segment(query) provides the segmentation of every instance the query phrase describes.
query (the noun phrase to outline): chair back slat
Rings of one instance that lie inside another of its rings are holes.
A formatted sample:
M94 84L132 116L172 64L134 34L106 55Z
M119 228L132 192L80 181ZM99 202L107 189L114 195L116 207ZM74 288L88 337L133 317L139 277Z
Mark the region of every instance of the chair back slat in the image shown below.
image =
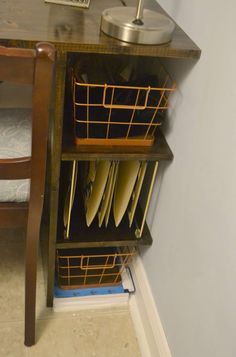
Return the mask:
M10 202L6 203L1 203L0 201L0 216L1 228L9 228L9 226L13 228L21 227L26 225L27 223L28 211L28 202L23 202L17 203L13 206Z
M0 180L4 180L15 179L13 180L30 178L31 172L31 158L29 157L23 157L25 158L7 159L0 159Z
M16 83L28 84L32 84L34 79L34 71L36 52L35 50L10 48L0 47L0 81L8 81Z

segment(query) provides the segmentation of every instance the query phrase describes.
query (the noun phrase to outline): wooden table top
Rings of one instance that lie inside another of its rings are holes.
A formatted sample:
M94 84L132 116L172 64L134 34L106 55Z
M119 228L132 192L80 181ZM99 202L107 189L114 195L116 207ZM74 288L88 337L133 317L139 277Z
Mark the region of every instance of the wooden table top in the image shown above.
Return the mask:
M122 54L179 58L199 58L201 51L196 45L184 32L177 24L172 41L168 44L162 45L140 45L128 44L112 38L100 32L100 23L102 11L107 8L118 6L122 6L121 0L91 0L89 9L80 9L76 7L45 3L44 0L1 0L0 5L0 43L12 46L31 47L37 42L42 41L48 41L54 43L58 51L92 52ZM126 0L127 6L136 5L136 0ZM158 5L154 3L154 7L159 11L163 11Z

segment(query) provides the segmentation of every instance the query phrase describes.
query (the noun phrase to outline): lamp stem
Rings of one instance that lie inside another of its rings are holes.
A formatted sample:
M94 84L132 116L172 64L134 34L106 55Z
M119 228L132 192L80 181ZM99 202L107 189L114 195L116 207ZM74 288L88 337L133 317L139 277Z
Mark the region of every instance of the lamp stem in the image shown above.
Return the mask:
M143 16L144 0L138 0L137 3L136 11L136 15L134 20L133 23L137 25L143 25L143 20L142 22Z

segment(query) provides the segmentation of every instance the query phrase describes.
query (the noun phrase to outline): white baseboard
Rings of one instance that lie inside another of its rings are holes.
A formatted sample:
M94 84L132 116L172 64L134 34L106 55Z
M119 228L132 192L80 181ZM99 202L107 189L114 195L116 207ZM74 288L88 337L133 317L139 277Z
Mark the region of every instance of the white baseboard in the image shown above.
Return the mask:
M139 346L143 357L171 357L171 354L161 322L153 297L143 264L139 255L131 265L131 269L136 289L135 293L130 298L129 302L130 310L139 343Z
M54 312L64 312L85 310L94 309L99 309L115 307L128 305L128 293L122 294L104 295L88 296L84 297L60 298L54 298L53 308Z

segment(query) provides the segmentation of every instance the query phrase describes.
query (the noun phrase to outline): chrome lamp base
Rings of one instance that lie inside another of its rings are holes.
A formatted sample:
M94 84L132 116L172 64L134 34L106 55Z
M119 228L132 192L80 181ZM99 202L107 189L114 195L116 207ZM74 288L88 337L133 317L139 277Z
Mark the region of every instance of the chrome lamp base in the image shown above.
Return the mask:
M166 16L154 11L146 9L143 10L141 19L136 17L136 11L135 7L115 7L104 10L102 14L101 25L101 31L110 36L125 42L154 45L155 44L162 44L170 42L172 38L172 36L175 26L174 22Z

